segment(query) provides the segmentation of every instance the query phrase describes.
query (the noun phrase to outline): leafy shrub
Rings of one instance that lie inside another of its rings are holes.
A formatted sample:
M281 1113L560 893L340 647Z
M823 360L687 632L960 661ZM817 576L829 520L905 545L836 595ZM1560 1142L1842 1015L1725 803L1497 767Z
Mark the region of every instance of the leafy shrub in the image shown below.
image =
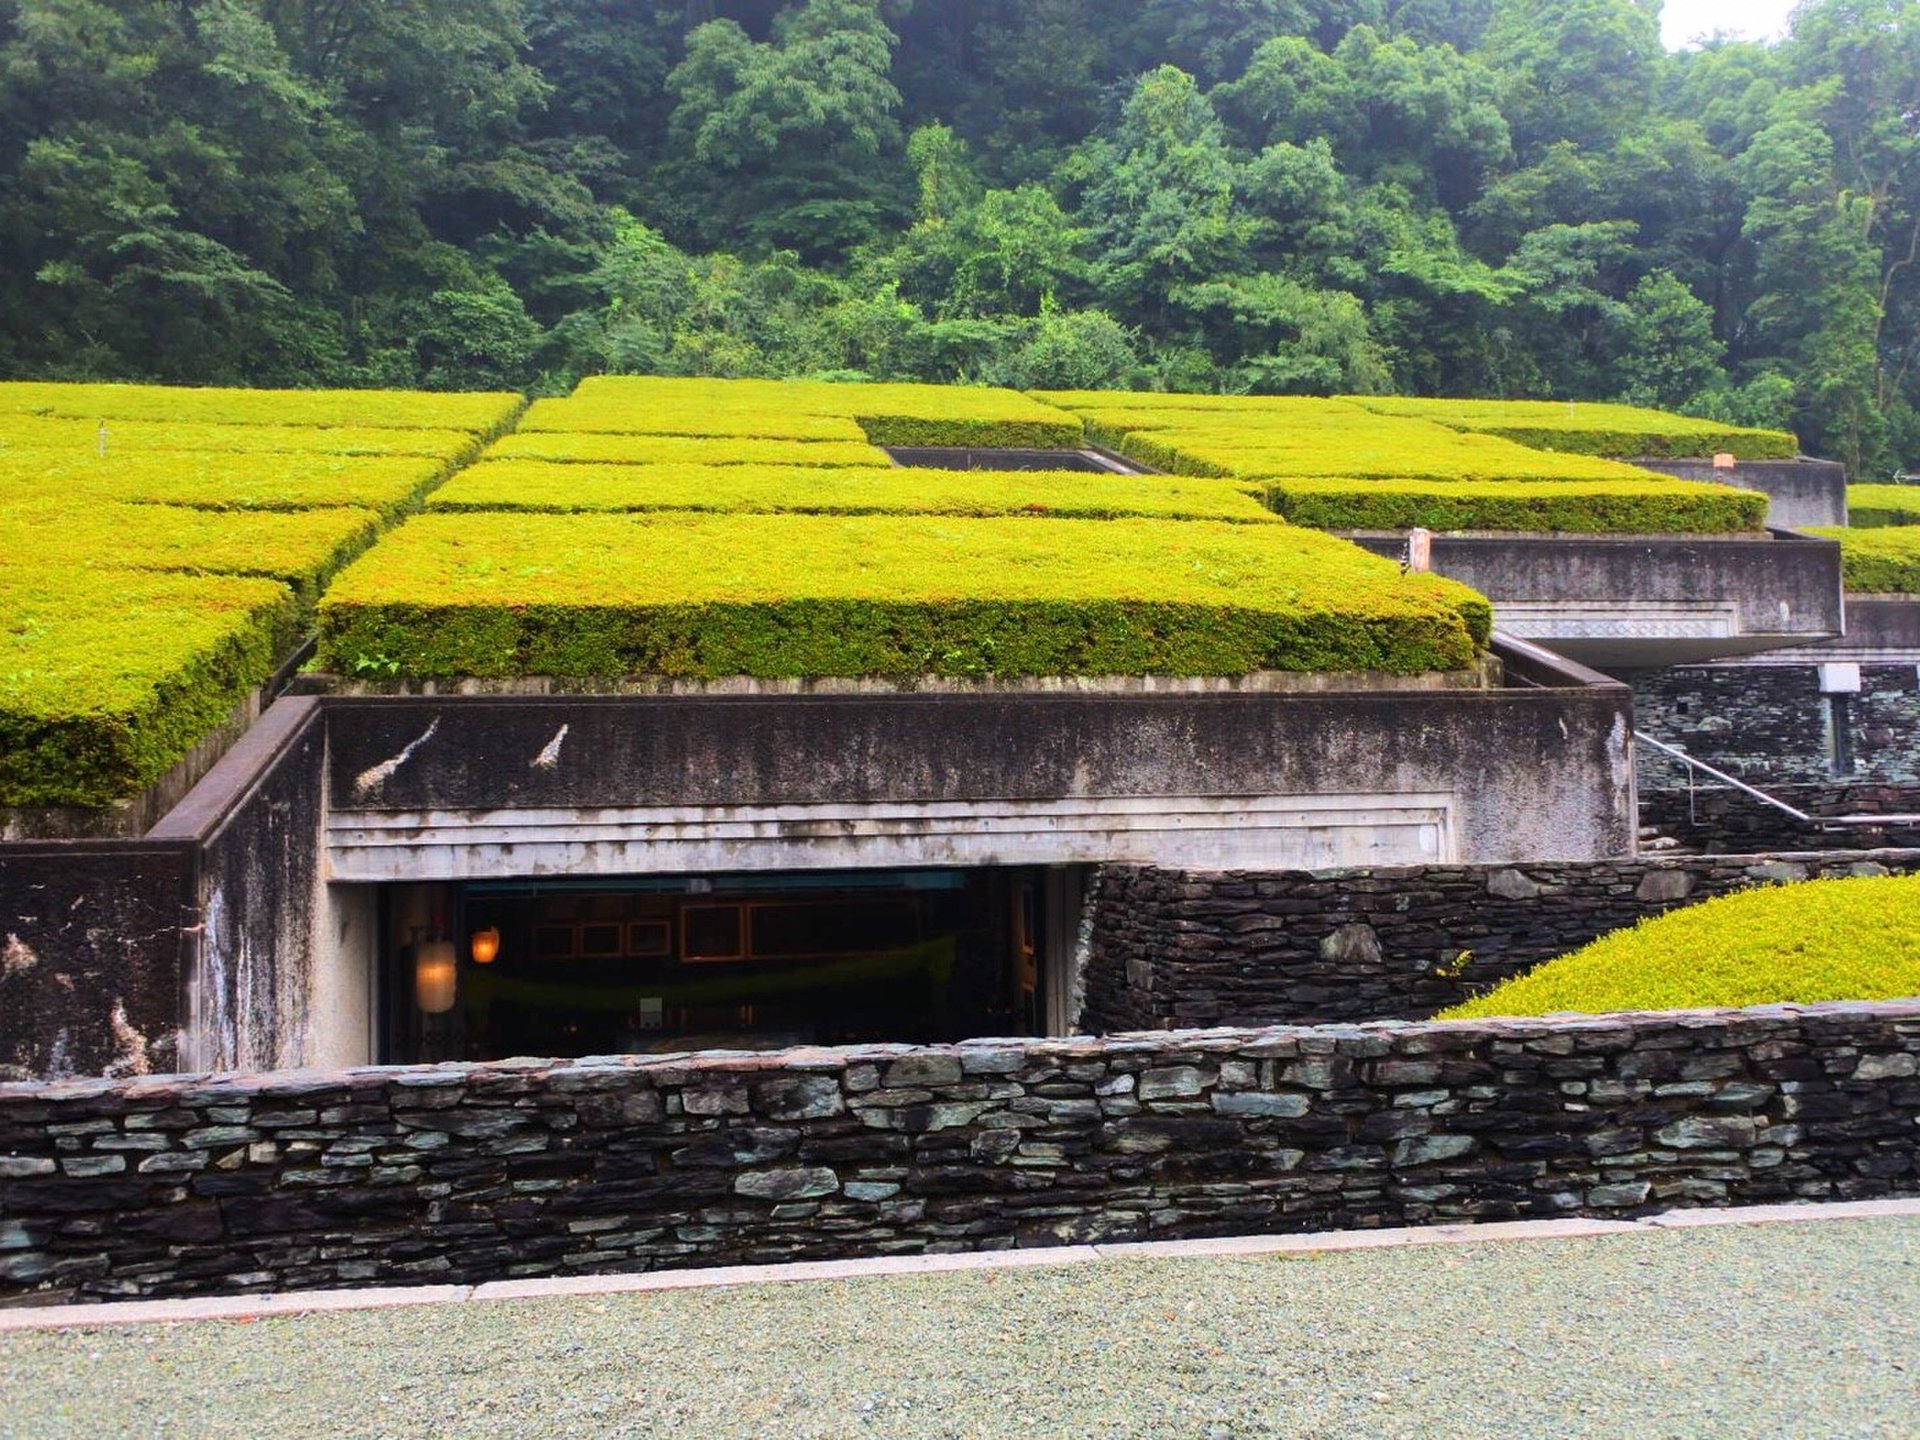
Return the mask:
M653 464L827 466L874 467L892 463L885 451L864 442L817 442L761 439L603 434L531 433L522 431L502 438L487 453L484 463L500 460L537 460L563 463L648 465Z
M1783 431L1758 430L1624 405L1546 401L1506 401L1355 397L1353 402L1375 413L1429 419L1451 428L1499 436L1536 449L1592 455L1627 457L1700 457L1729 452L1744 460L1791 459L1799 453L1798 439Z
M101 421L142 421L228 425L459 430L489 438L505 429L526 405L525 398L513 393L449 393L369 390L341 391L268 390L78 383L0 382L0 413Z
M340 667L361 653L393 656L409 676L849 676L1113 674L1231 675L1263 670L1422 672L1470 667L1491 626L1491 607L1467 588L1428 576L1409 576L1343 542L1287 526L1196 522L785 516L428 515L407 523L339 579L321 606L323 660Z
M1612 934L1442 1014L1441 1019L1755 1006L1766 1004L1920 997L1920 875L1819 881L1746 891L1661 916Z
M1269 506L1296 524L1331 530L1406 530L1417 526L1439 531L1485 530L1572 533L1725 533L1755 530L1765 521L1767 496L1730 487L1653 479L1598 481L1365 481L1303 477L1272 481L1267 492Z
M5 563L0 567L0 805L100 807L132 796L161 776L253 688L267 679L295 636L296 605L287 588L273 581Z
M600 466L492 460L466 470L432 496L431 511L712 511L764 513L973 515L1024 515L1076 518L1139 516L1277 523L1260 501L1234 482L1167 476L1104 475L1079 472L992 472L902 468L822 468L758 466Z
M1848 514L1850 526L1857 528L1877 528L1920 525L1920 486L1893 484L1857 484L1848 486Z
M1920 525L1860 530L1835 527L1808 527L1808 532L1837 540L1841 544L1844 585L1849 594L1920 594Z

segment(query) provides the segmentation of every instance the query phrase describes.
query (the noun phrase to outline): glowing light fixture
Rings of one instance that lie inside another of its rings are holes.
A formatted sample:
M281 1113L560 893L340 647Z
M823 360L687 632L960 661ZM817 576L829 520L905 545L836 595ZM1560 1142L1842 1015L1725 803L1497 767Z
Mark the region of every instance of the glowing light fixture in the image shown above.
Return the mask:
M414 975L417 1008L425 1015L446 1014L454 1008L457 998L457 979L458 969L456 949L451 940L433 939L419 942L415 948Z
M498 958L501 947L501 934L496 926L474 932L470 939L470 952L475 965L491 965Z

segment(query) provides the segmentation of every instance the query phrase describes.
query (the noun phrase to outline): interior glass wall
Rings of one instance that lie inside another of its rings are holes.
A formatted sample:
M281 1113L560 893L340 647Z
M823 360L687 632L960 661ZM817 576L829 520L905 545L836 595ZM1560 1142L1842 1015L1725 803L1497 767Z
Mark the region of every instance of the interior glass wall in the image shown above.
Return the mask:
M1046 888L1042 871L998 870L642 878L393 887L386 899L384 1058L393 1063L646 1053L874 1042L939 1043L986 1035L1042 1034Z

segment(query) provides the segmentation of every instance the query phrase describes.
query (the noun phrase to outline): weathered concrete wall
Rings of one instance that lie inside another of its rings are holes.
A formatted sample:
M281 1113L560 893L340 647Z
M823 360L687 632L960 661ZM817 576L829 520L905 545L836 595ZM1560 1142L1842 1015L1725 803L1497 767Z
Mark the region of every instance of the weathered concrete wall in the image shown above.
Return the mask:
M1622 673L1634 690L1637 728L1765 790L1776 785L1920 782L1920 672L1914 664L1862 667L1860 694L1846 697L1842 711L1851 772L1835 772L1834 708L1821 691L1817 664L1697 666ZM1685 766L1644 746L1638 754L1641 791L1686 788Z
M1412 837L1417 855L1460 859L1589 858L1630 852L1633 833L1625 690L1595 677L1585 688L1338 694L824 696L341 699L328 702L330 854L337 879L661 872L927 863L1089 863L1187 857L1205 842L1248 863L1337 863L1353 830Z
M1875 853L1675 859L1504 867L1430 867L1307 873L1201 873L1110 866L1092 903L1085 1028L1101 1032L1227 1024L1312 1024L1423 1019L1603 935L1662 913L1755 885L1848 875L1920 872L1920 850Z
M580 1063L0 1088L0 1292L80 1299L633 1270L831 1257L1578 1214L1616 1214L1656 1207L1864 1197L1913 1191L1920 1096L1920 1003L1465 1025L1175 1033L1126 1038Z
M1844 613L1838 543L1780 532L1768 536L1674 537L1520 535L1443 535L1433 538L1433 570L1468 584L1495 601L1498 628L1539 642L1584 663L1602 667L1669 665L1747 653L1841 633ZM1363 535L1357 541L1381 554L1400 554L1404 537Z
M195 917L190 851L182 846L111 842L0 846L0 1079L61 1078L77 1075L135 1075L178 1068L181 987L187 936Z
M1846 499L1847 475L1845 466L1836 462L1811 460L1741 462L1731 471L1716 471L1710 459L1679 459L1649 458L1631 462L1645 468L1684 479L1733 485L1767 494L1770 498L1768 524L1780 528L1802 528L1812 526L1845 526L1848 522Z

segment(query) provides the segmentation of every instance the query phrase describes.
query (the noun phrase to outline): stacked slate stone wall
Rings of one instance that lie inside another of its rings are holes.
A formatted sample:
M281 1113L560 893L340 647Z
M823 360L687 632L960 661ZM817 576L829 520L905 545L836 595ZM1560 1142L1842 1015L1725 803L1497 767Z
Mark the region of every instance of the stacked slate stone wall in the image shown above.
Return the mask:
M1845 876L1920 872L1920 849L1859 854L1813 854L1530 864L1518 867L1444 866L1288 873L1192 872L1144 867L1107 867L1093 901L1085 1025L1097 1032L1228 1024L1312 1024L1424 1018L1605 934L1670 910L1756 885Z
M1817 665L1698 665L1622 674L1634 691L1636 728L1766 790L1778 785L1831 785L1851 775L1855 784L1920 785L1920 672L1912 665L1862 665L1860 694L1845 697L1838 712L1821 692ZM1678 763L1645 746L1639 753L1641 791L1684 788L1687 778ZM1835 716L1844 724L1851 769L1836 771Z
M506 1277L1573 1214L1619 1214L1673 1206L1870 1197L1913 1191L1920 1083L1920 1003L1630 1017L1155 1034L1118 1038L441 1068L0 1087L0 1294L90 1299L344 1285L480 1281Z
M1836 850L1920 846L1920 825L1895 823L1882 827L1815 828L1734 789L1702 785L1693 789L1640 790L1641 822L1693 850L1708 854L1737 855L1818 848ZM1920 815L1920 785L1856 784L1765 786L1770 795L1811 816Z

